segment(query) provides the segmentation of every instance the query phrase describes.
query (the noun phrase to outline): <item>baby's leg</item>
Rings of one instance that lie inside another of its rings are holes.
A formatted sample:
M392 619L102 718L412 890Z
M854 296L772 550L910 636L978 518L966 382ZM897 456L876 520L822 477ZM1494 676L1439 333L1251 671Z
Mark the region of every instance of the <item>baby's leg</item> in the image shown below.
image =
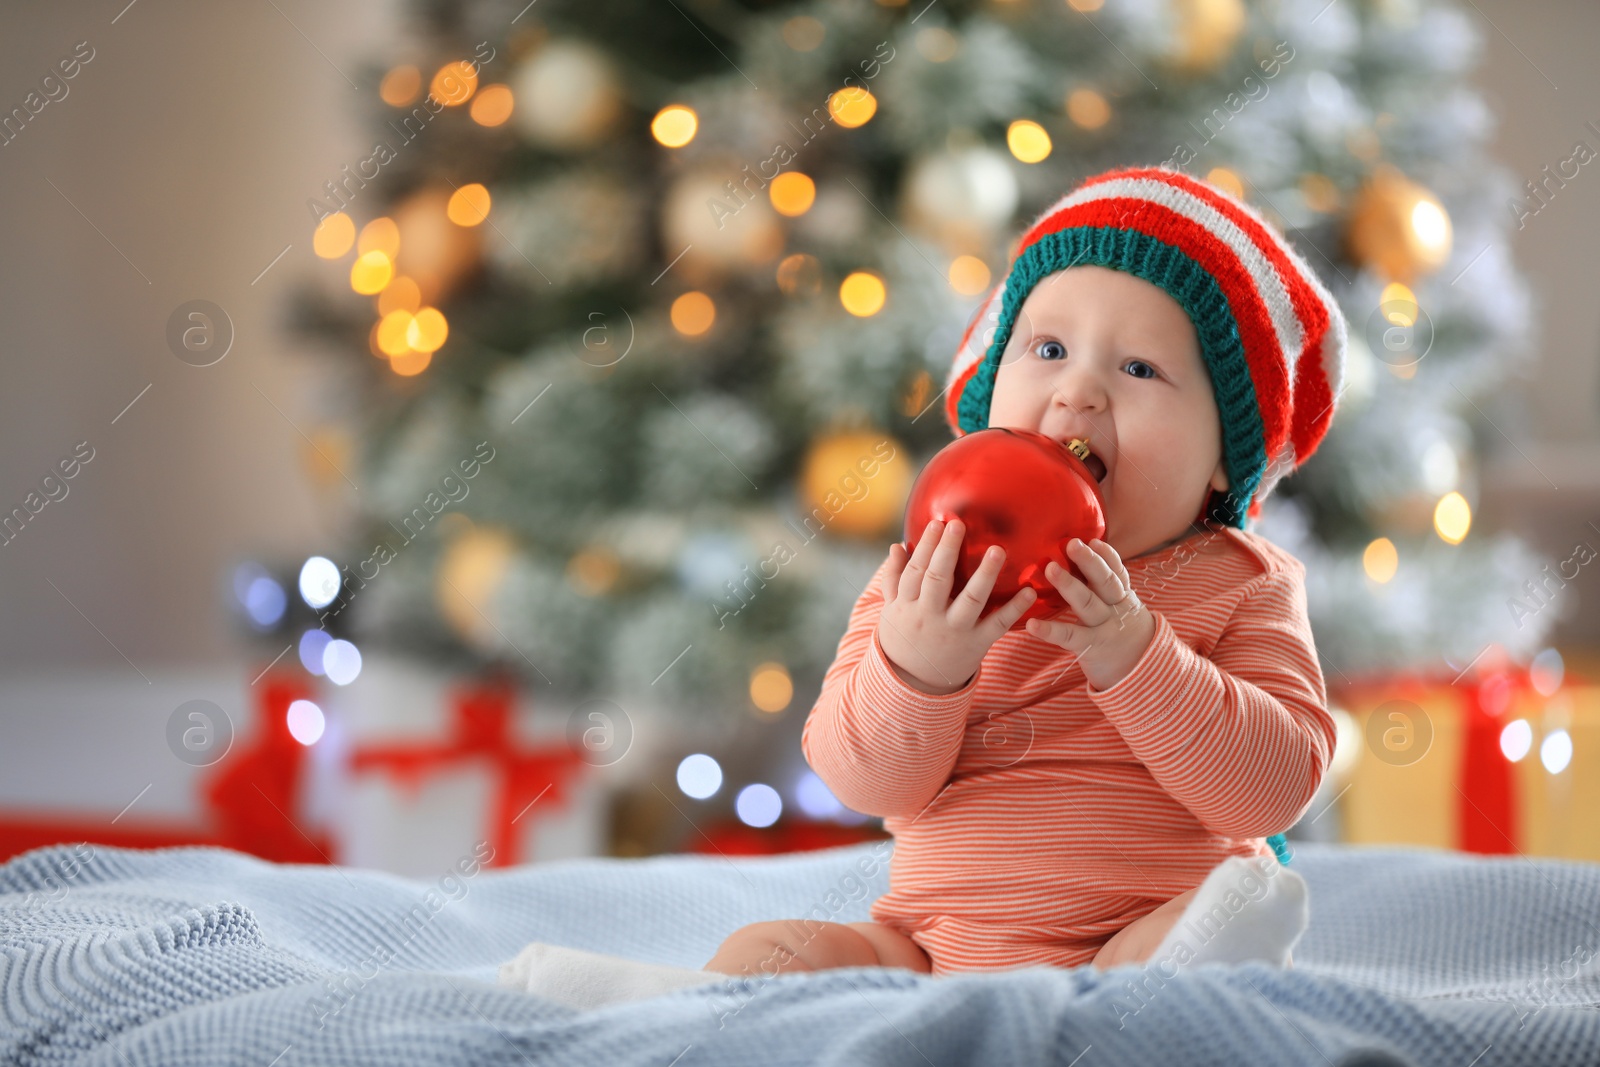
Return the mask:
M1308 891L1304 878L1268 857L1229 857L1215 867L1200 886L1176 897L1117 933L1103 947L1092 962L1098 969L1168 958L1187 963L1264 961L1283 967L1292 966L1291 948L1308 926Z
M1166 902L1151 912L1118 931L1099 951L1091 963L1098 969L1106 969L1127 963L1146 962L1154 950L1181 916L1185 908L1198 891L1192 889Z
M843 967L870 966L900 967L930 974L931 962L924 951L913 941L892 928L874 922L839 923L798 920L755 922L739 929L729 936L702 969L733 975L774 975Z

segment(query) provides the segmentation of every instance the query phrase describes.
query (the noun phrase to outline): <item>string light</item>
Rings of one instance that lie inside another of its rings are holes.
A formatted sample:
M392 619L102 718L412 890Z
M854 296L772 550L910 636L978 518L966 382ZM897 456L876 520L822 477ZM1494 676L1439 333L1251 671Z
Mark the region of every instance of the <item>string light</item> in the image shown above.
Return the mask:
M424 352L412 351L391 358L389 362L391 369L398 375L405 377L414 376L419 374L428 367L432 358L432 352Z
M715 304L707 294L697 291L690 291L679 296L672 304L670 315L673 327L686 336L699 336L709 330L715 320Z
M780 712L789 706L793 695L793 684L788 671L781 663L769 662L758 666L752 675L749 688L751 701L762 711L772 713Z
M308 747L315 744L323 735L325 728L325 718L321 709L314 703L308 700L299 699L292 702L286 712L286 725L292 737L301 744Z
M1464 496L1459 491L1453 491L1440 498L1434 510L1433 519L1435 531L1441 539L1452 545L1459 544L1468 533L1471 523L1471 509Z
M1243 184L1237 174L1228 168L1218 167L1210 169L1205 177L1207 182L1225 191L1236 200L1243 201L1245 196Z
M378 312L384 315L397 310L415 312L420 305L420 288L414 280L404 274L393 278L378 296Z
M362 228L357 245L358 254L364 254L374 251L380 251L392 261L398 256L400 237L399 228L392 218L380 217L372 220Z
M492 128L501 125L509 119L514 107L514 96L510 87L504 84L493 84L484 87L476 96L472 103L470 111L471 118L481 126Z
M1030 120L1016 120L1011 123L1007 131L1007 141L1008 147L1015 158L1024 163L1038 163L1049 157L1052 150L1051 140L1047 132L1037 123Z
M360 255L351 268L350 281L353 291L365 295L375 295L386 287L393 275L393 263L383 251L374 250Z
M856 271L847 276L841 284L839 294L841 303L849 313L858 317L869 317L882 309L886 299L886 290L882 279L874 273L863 271Z
M681 792L694 799L705 799L711 797L720 789L723 779L723 773L717 761L711 756L701 753L686 756L677 767L676 780Z
M1509 723L1502 729L1499 740L1500 747L1505 757L1512 762L1519 762L1531 751L1533 734L1531 725L1527 720L1520 718Z
M336 212L323 217L313 234L313 246L315 254L324 259L337 259L346 254L354 243L356 234L353 222L349 216L342 212Z
M788 295L812 294L820 291L821 281L820 262L813 256L802 253L796 253L783 258L776 271L776 281L781 291Z
M385 355L391 357L404 354L412 348L408 340L408 332L415 320L410 312L402 309L398 309L388 313L379 321L377 335L377 345Z
M431 307L424 307L417 312L406 328L405 340L410 348L421 353L432 353L440 348L448 336L448 324L444 316L438 309Z
M747 825L756 828L764 828L776 822L782 811L782 800L777 791L770 786L762 783L754 783L741 790L736 799L735 806L737 817Z
M477 87L477 73L473 65L466 61L456 61L444 65L435 74L430 84L430 94L445 106L459 106L471 98Z
M1070 93L1067 99L1066 108L1069 119L1081 128L1088 130L1098 129L1106 124L1110 117L1110 107L1105 97L1094 89L1080 88Z
M478 182L458 187L449 199L446 210L447 217L456 224L463 227L472 227L481 224L488 216L491 203L490 195L485 186Z
M391 106L400 107L410 104L418 95L421 85L421 74L417 67L409 65L394 67L386 74L381 83L379 93L382 100Z
M809 176L799 172L787 172L779 175L769 185L769 198L775 210L788 217L797 217L809 210L815 200L815 184Z
M1364 551L1362 559L1365 572L1370 579L1381 584L1390 581L1396 573L1398 564L1398 556L1396 547L1392 541L1384 536L1371 541Z
M829 96L827 104L830 113L838 124L847 128L855 128L863 125L873 117L877 108L877 101L870 92L863 88L855 87L849 87L837 91Z
M975 295L984 291L989 285L992 273L983 260L971 255L961 255L951 262L948 272L949 283L955 291L964 295Z
M696 113L691 109L682 105L670 105L661 109L652 120L651 127L652 136L663 146L673 148L681 147L692 141L697 131L698 121Z

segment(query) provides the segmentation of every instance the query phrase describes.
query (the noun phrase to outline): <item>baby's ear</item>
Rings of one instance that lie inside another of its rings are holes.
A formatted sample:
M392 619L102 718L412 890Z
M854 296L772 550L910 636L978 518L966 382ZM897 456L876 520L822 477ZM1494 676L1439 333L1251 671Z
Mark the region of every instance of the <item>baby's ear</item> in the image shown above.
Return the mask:
M1220 460L1211 477L1210 483L1211 487L1219 492L1226 492L1229 487L1227 475L1222 461Z

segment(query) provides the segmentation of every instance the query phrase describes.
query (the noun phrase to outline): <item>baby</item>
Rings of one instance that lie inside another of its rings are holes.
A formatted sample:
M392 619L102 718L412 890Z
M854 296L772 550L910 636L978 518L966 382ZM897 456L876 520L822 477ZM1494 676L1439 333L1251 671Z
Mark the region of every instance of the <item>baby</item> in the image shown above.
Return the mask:
M1304 880L1277 862L1265 838L1289 828L1307 808L1329 764L1336 735L1305 610L1302 564L1245 527L1277 480L1312 453L1328 427L1342 380L1345 320L1313 272L1255 212L1217 189L1169 168L1139 168L1092 177L1048 209L1021 238L1007 273L968 328L949 377L945 414L957 436L990 426L1087 440L1106 509L1106 537L1066 549L1085 581L1051 562L1045 573L1069 608L1010 630L1035 599L1030 588L982 614L1005 556L994 546L962 589L953 580L963 523L929 523L913 552L895 543L859 598L801 735L806 760L845 806L881 818L895 842L889 890L870 905L871 922L767 921L737 929L700 971L649 965L536 943L505 968L501 980L585 1007L743 974L886 965L934 975L1022 966L1264 960L1284 965L1307 920Z

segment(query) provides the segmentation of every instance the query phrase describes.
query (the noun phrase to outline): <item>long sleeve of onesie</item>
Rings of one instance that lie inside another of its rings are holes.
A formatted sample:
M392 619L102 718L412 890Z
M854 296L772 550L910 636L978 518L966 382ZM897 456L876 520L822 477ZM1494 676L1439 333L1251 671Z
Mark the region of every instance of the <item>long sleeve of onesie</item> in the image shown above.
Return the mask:
M886 817L913 817L928 804L949 779L962 743L968 713L982 668L957 692L934 696L914 688L898 678L875 636L884 601L882 586L887 560L872 577L852 611L847 629L820 689L820 695L803 728L801 745L809 764L842 804L864 814Z
M1157 629L1150 645L1128 675L1106 690L1086 690L1160 785L1185 805L1208 830L1231 837L1261 837L1286 830L1304 812L1324 775L1334 747L1335 727L1326 707L1325 687L1308 623L1300 575L1290 569L1263 573L1247 588L1207 658L1184 644L1160 612L1155 612Z

